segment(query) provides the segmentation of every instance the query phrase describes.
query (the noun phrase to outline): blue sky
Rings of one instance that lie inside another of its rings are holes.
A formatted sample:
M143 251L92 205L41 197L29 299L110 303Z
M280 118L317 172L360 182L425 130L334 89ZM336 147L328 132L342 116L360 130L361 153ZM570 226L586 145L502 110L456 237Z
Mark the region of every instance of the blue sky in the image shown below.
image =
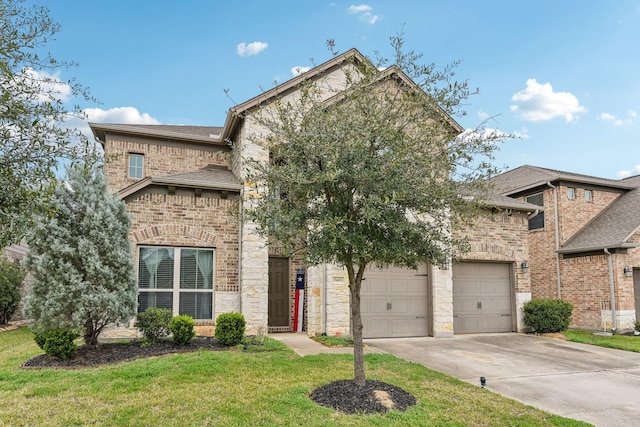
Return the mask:
M62 30L47 48L56 58L76 61L79 67L60 73L62 80L74 75L102 104L82 103L91 121L119 123L150 123L223 126L228 108L294 76L292 70L319 64L331 57L325 41L333 38L340 52L354 47L369 57L377 51L390 58L389 37L404 30L406 47L422 54L425 62L442 66L461 59L457 77L480 89L480 94L470 98L466 106L467 116L454 118L466 128L474 128L487 119L487 126L521 137L505 141L496 155L496 166L512 168L527 164L614 179L640 174L640 3L636 0L597 1L593 0L483 1L404 0L355 2L298 0L194 1L129 1L43 0Z

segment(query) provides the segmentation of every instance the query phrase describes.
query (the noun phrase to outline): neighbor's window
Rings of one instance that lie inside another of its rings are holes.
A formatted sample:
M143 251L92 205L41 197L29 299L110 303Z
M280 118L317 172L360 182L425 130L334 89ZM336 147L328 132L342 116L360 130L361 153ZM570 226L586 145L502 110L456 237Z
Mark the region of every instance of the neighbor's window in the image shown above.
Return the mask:
M129 163L128 174L129 178L143 178L143 171L144 155L131 153L129 155Z
M567 198L571 200L575 199L575 188L567 188Z
M544 212L540 211L534 218L529 219L528 224L528 229L531 230L540 229L544 228ZM540 206L544 206L544 202L543 193L538 193L527 197L526 200L529 203Z
M139 247L138 275L139 301L138 312L142 312L149 307L169 308L176 315L186 314L198 320L212 320L214 250L205 249L162 247Z
M586 201L592 201L593 199L593 197L592 190L585 190L584 193L584 197Z

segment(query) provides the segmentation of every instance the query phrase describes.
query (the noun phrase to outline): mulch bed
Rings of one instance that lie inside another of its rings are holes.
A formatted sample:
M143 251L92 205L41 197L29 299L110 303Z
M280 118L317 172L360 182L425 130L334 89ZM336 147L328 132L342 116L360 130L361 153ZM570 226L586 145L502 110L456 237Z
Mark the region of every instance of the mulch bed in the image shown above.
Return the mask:
M74 358L66 360L59 360L44 354L35 357L26 361L21 367L26 368L80 368L95 367L163 355L176 353L191 352L201 350L219 351L230 349L212 337L196 337L189 344L179 345L170 340L166 340L151 344L147 344L140 340L135 340L128 342L108 343L102 344L97 348L92 348L83 345L79 347Z
M333 408L340 412L348 414L361 414L384 413L390 410L403 411L417 403L413 395L400 388L384 382L371 380L367 380L364 387L357 386L353 380L339 380L320 387L315 390L310 394L310 398L318 404L322 406Z

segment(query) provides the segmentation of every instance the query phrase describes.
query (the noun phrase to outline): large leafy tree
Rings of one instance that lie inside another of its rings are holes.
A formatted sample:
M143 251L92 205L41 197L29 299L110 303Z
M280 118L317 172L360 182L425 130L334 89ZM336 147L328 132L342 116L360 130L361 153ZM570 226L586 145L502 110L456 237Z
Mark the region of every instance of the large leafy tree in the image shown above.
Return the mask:
M344 265L349 278L351 323L354 342L354 373L356 385L365 385L360 302L360 291L366 268L372 265L414 267L424 262L439 266L449 263L455 252L465 249L465 240L455 238L454 227L468 222L477 211L484 194L484 179L495 173L490 161L497 142L494 134L479 132L466 133L449 117L462 114L461 105L471 93L466 82L456 82L453 77L456 64L444 68L420 64L420 55L403 51L403 38L398 36L390 38L396 53L395 64L389 68L386 59L358 61L358 54L345 58L346 80L333 87L331 79L317 76L300 84L298 97L282 96L250 115L265 131L253 134L253 141L269 149L270 162L255 161L249 164L247 180L256 184L255 196L245 204L246 218L255 222L263 235L282 242L292 251L303 250L310 264L333 263Z
M0 248L19 241L33 222L34 215L45 210L46 199L51 193L55 184L55 175L58 164L62 159L76 159L88 155L88 140L78 130L65 126L65 121L72 115L81 115L79 108L68 108L65 103L75 97L89 99L86 89L73 80L61 81L57 74L74 64L58 61L50 55L43 52L48 42L60 29L59 25L52 21L45 6L25 5L24 0L3 0L0 4L0 224Z
M127 321L135 314L137 291L134 272L132 249L128 237L130 221L123 202L108 192L105 178L101 172L95 168L73 165L68 172L68 180L57 187L53 194L51 210L55 214L43 216L28 236L29 249L26 264L32 275L32 281L25 303L25 314L37 331L57 328L70 329L82 332L87 345L95 346L101 331L110 323Z

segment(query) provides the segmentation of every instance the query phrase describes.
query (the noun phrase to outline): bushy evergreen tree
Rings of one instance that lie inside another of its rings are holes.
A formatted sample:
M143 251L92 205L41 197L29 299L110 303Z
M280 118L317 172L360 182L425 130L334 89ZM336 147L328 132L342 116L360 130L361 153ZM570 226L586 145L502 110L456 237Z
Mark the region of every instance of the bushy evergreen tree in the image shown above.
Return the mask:
M75 165L69 168L67 181L58 186L54 193L52 210L54 214L42 217L28 237L29 249L26 263L34 278L25 303L25 316L34 323L35 330L59 328L76 330L82 333L86 344L95 346L100 333L108 323L128 321L135 313L137 291L135 281L132 251L128 237L130 222L123 202L108 192L105 178L101 172L93 167Z

